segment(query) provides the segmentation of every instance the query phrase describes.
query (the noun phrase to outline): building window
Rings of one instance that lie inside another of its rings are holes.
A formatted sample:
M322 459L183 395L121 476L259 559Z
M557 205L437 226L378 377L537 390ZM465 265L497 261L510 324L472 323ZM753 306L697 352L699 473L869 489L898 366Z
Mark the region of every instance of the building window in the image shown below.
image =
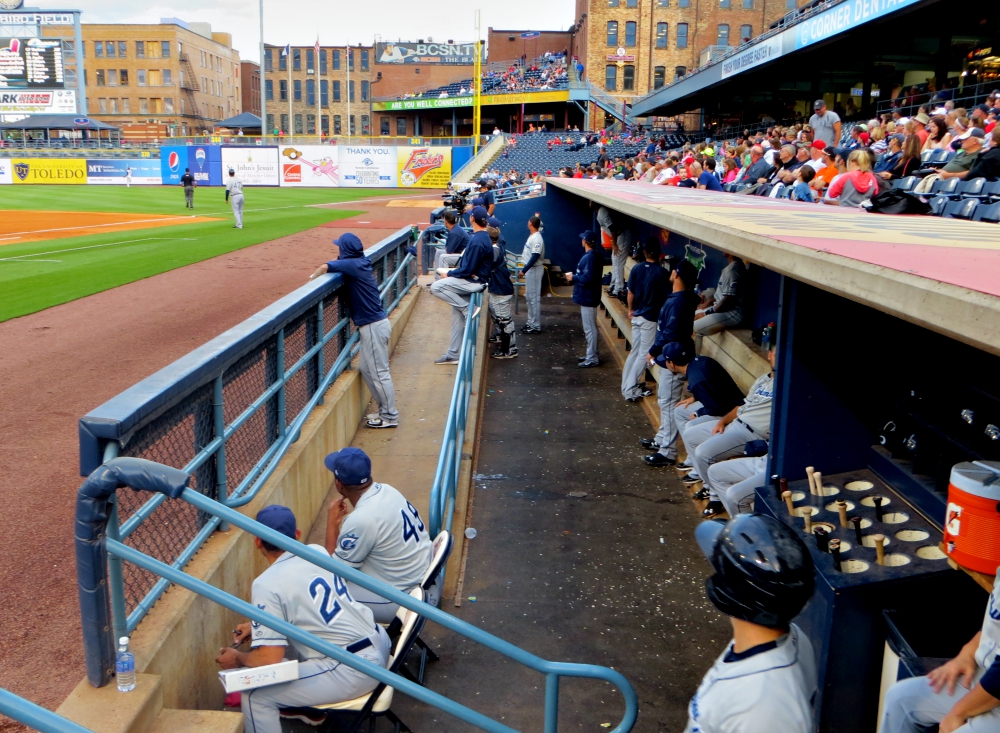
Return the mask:
M365 71L369 70L369 51L365 49L361 49L361 70Z
M340 135L342 132L341 115L334 115L334 135Z
M337 80L333 80L333 102L341 102L341 82Z
M396 135L402 137L407 136L407 117L396 117Z
M107 86L118 86L117 70L113 69L109 69L107 72Z
M130 114L130 98L123 98L121 101L121 109L123 114Z
M284 51L283 48L279 54L279 71L287 71L287 62L288 60L287 55Z
M341 66L341 51L334 49L336 50L332 50L332 64L334 70L340 70Z
M164 69L162 72L162 82L163 86L172 86L172 71L169 69Z
M315 57L314 49L310 48L306 50L306 65L307 71L315 71L315 62L314 55Z
M355 115L349 115L349 134L353 136L357 134L356 129L355 119Z
M729 24L720 24L718 27L716 44L722 46L729 46Z
M328 80L323 79L320 83L320 89L321 107L329 107L329 84Z
M297 79L293 81L293 85L294 101L302 101L302 87L301 80Z
M752 25L742 25L740 31L740 38L741 44L746 43L753 38Z
M160 41L161 53L161 58L170 58L171 54L170 41Z
M658 23L656 27L656 39L655 44L656 48L667 48L668 30L668 23Z
M145 41L135 41L136 49L136 58L145 58Z
M637 8L638 6L638 0L626 0L626 7L631 8Z
M318 55L319 75L327 75L327 54L326 50L321 49Z
M270 48L266 48L264 51L264 69L267 73L273 71L272 53Z
M94 52L95 58L104 58L104 45L102 41L94 41Z
M719 0L719 7L722 9L730 9L731 7L731 0Z
M174 107L173 98L164 98L163 103L164 101L164 112L172 114L174 111Z
M678 7L685 8L689 8L690 6L690 0L678 0Z
M148 106L148 98L139 98L139 114L148 114L149 109Z
M370 84L368 80L361 80L361 98L363 102L369 100Z
M274 114L268 114L266 119L267 131L269 132L274 130ZM182 101L183 103L183 98Z
M786 9L791 10L793 10L797 8L797 4L796 0L786 0Z
M607 26L607 45L610 47L616 47L618 44L618 21L608 21Z
M107 99L103 98L98 99L98 112L101 114L107 114Z
M118 53L118 58L127 58L127 41L117 41Z
M158 87L162 85L161 82L160 72L157 70L150 70L148 73L148 86L153 86Z
M608 7L619 7L619 0L608 0Z
M96 71L96 86L106 86L105 77L105 71L100 69Z
M118 113L118 98L110 98L109 101L109 113L114 114Z
M293 71L301 71L301 49L296 48L292 49L293 63Z
M659 8L668 8L669 6L669 0L656 0L656 7Z
M279 80L279 101L287 101L288 99L287 80Z
M119 80L120 86L129 86L129 75L127 69L119 69Z
M267 79L269 80L265 80L265 101L273 101L273 80Z
M362 135L371 135L370 123L369 115L361 115L362 131Z
M388 136L390 133L390 118L385 116L380 116L380 135L384 136Z
M654 67L654 89L658 89L664 86L665 82L665 67L661 66Z
M306 103L310 106L316 106L315 89L315 79L306 79Z
M354 53L354 49L347 49L348 63L349 71L355 71ZM353 131L353 125L352 128Z
M635 69L634 65L626 65L623 69L623 90L628 91L634 91L634 86Z
M288 114L281 114L280 119L281 124L280 129L287 134L289 130L288 123Z
M155 114L162 113L162 100L158 98L151 98L150 101L150 109L151 113Z
M617 91L617 66L613 64L606 65L605 89L609 91Z
M349 101L354 103L355 99L355 84L354 80L350 80L348 84L349 94Z
M636 33L637 23L634 21L627 21L626 24L625 45L628 47L634 47L636 44Z
M146 44L146 50L149 58L159 58L159 48L157 42L151 41Z
M62 40L62 51L64 60L75 60L76 54L74 41L66 40Z
M321 130L323 135L329 135L330 129L330 120L328 115L321 115Z
M116 55L116 43L112 41L105 42L106 54L107 58L114 58Z
M677 25L677 37L676 48L687 48L688 44L688 23L681 23Z
M294 130L295 134L303 134L303 118L302 114L295 114L294 119L295 126Z
M306 133L312 135L316 135L316 118L315 114L307 114L306 119Z

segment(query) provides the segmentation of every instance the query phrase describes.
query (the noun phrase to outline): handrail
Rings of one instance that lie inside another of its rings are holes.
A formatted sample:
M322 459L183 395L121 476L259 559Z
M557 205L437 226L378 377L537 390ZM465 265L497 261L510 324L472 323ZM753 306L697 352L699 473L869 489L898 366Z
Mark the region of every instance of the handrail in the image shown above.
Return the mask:
M44 733L91 733L90 729L84 727L66 718L46 709L7 690L0 688L0 713L14 720Z
M476 155L471 158L457 171L452 174L452 183L466 183L472 180L473 176L468 173L478 174L491 163L494 158L507 144L508 136L504 134L491 136L489 141L482 147Z
M479 327L481 318L482 293L475 293L470 298L460 354L437 465L429 499L429 521L431 536L436 536L443 529L451 530L465 435Z
M188 487L190 474L142 459L114 459L98 468L81 486L77 502L77 531L76 544L80 599L84 622L84 638L90 684L99 687L110 683L110 657L114 647L112 633L107 623L106 582L107 554L117 556L264 625L388 685L491 733L515 733L513 729L327 642L202 581L106 536L107 505L119 486L129 486L136 490L156 491L191 504L198 509L239 528L435 622L546 676L545 733L556 733L558 717L558 689L560 677L582 677L608 681L620 689L626 706L622 720L610 733L628 733L636 721L638 706L636 694L627 679L619 672L603 666L547 661L373 578L326 554L292 539ZM478 323L478 318L468 318L466 336L470 333L469 323Z
M531 183L496 189L495 194L495 203L499 204L529 198L544 196L546 193L545 181L538 183Z

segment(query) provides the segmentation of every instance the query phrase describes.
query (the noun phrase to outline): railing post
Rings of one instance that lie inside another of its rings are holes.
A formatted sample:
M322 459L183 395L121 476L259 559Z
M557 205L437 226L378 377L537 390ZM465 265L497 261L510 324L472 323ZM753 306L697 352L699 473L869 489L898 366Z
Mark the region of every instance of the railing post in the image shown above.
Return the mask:
M112 624L115 641L128 634L122 560L111 554L108 561L109 569L109 587L112 609ZM110 499L111 507L106 532L108 538L120 541L120 525L117 496L115 493ZM111 441L106 445L103 458L105 463L117 457L120 449L117 441Z
M228 498L225 438L225 421L223 391L223 376L221 372L214 380L213 391L213 419L214 437L222 441L215 454L216 484L215 496L217 501L223 502ZM222 523L219 528L222 532L228 530L228 524Z
M317 305L317 321L316 325L317 333L317 342L322 341L325 334L324 321L324 301L322 298ZM325 369L324 350L322 347L317 354L317 384L321 384L325 375ZM324 405L324 398L321 394L318 405Z
M545 704L545 712L544 733L557 733L558 725L559 680L559 675L554 673L548 673L546 677Z
M280 385L277 395L277 419L278 437L283 439L286 430L285 379L285 367L284 328L278 330L276 337L276 359L277 379Z

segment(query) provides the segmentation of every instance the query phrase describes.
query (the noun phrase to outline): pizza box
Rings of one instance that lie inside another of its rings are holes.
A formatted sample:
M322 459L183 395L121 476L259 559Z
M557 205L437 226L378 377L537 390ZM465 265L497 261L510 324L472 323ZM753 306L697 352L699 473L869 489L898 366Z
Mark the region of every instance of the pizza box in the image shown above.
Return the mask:
M220 671L219 678L226 692L230 693L272 685L299 679L298 660L291 660L269 665Z

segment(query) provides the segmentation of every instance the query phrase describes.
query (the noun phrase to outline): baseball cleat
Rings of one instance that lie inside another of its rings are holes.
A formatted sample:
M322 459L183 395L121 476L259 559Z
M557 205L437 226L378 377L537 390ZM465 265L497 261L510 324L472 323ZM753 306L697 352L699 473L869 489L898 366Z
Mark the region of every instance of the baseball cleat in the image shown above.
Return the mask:
M639 444L644 448L648 450L658 450L659 446L655 439L641 438L643 439L639 439Z
M495 351L491 354L491 358L498 359L510 359L515 358L519 355L516 349L511 349L510 351L504 352L500 350Z
M326 721L327 713L311 708L285 708L279 710L280 718L286 720L296 720L308 725L315 727L321 726Z
M708 500L710 497L710 493L708 489L703 487L694 493L691 498L695 500Z
M388 428L394 428L398 426L398 423L389 423L379 418L369 419L366 423L369 428L377 429Z
M702 478L696 474L692 471L682 478L682 483L688 486L692 486L695 484L702 482Z
M655 453L651 455L643 456L642 460L648 465L652 467L667 467L674 466L676 462L675 459L669 458L659 453Z
M725 509L723 504L718 501L711 501L703 511L701 515L703 519L710 519L725 514Z
M435 360L434 363L438 365L457 365L459 361L457 358L451 358L444 356Z

